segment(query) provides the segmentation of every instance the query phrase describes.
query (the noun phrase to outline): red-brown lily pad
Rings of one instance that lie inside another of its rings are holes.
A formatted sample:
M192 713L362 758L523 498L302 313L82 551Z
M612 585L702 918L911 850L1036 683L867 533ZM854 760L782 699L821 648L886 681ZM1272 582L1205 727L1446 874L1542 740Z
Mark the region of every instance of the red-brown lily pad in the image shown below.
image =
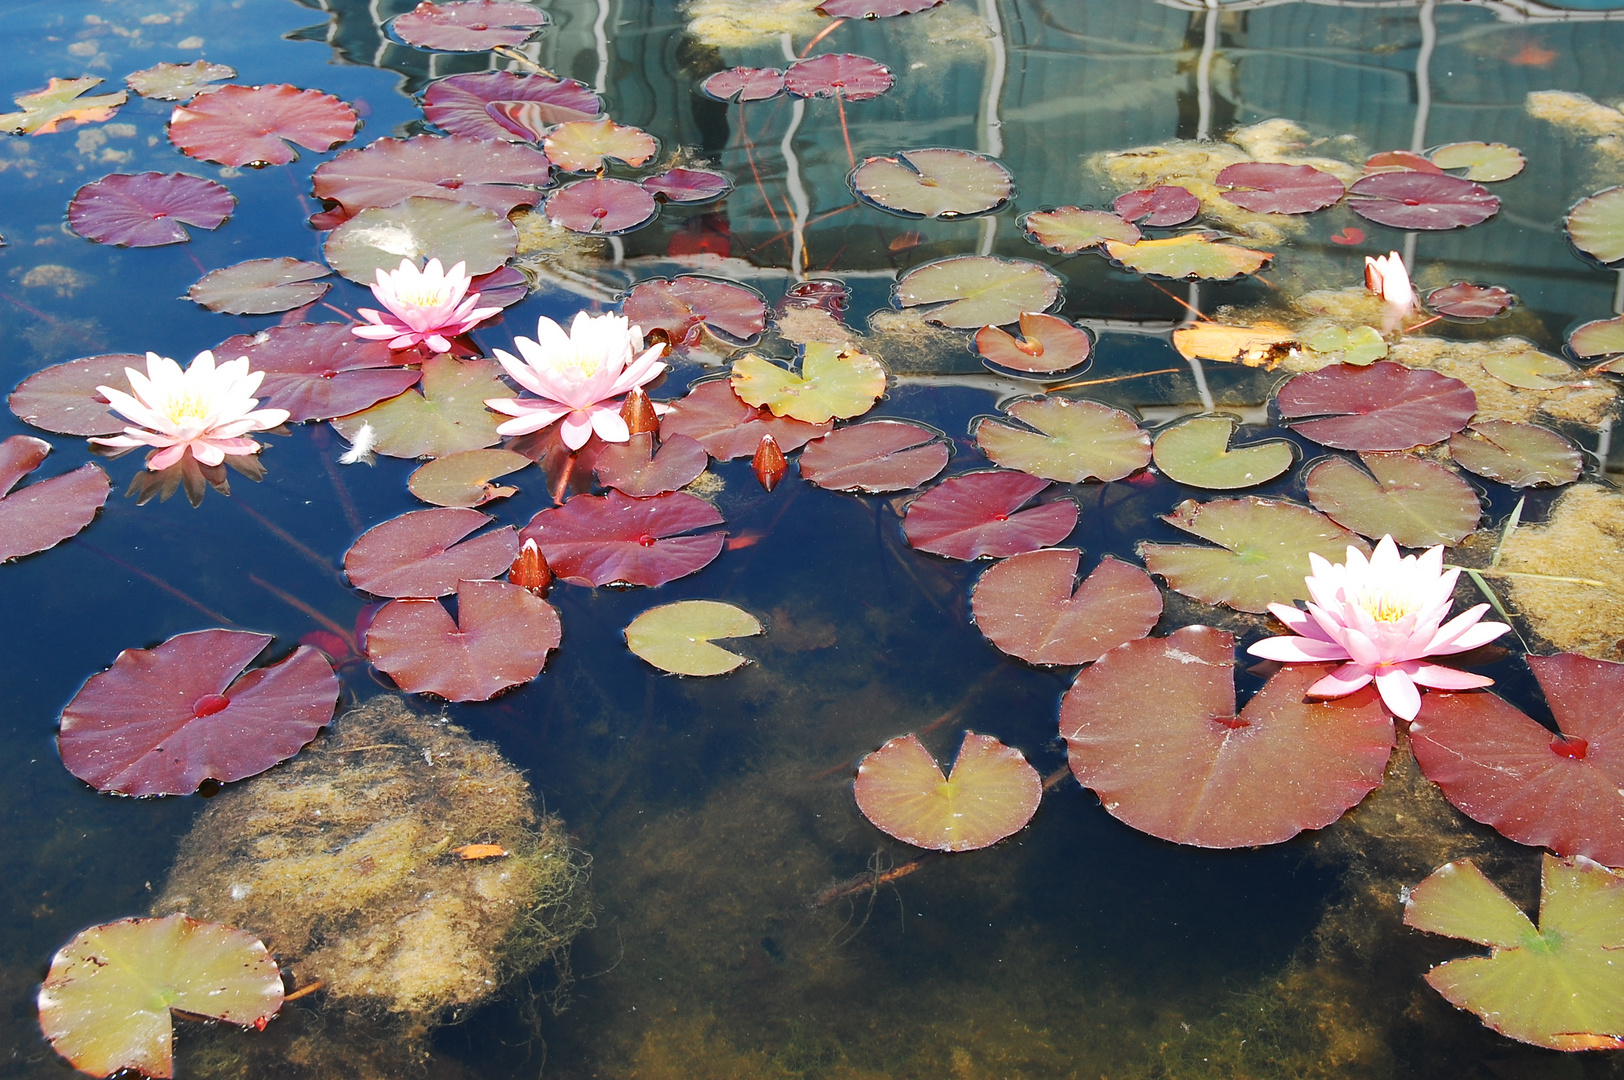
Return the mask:
M430 84L422 98L425 119L449 134L488 140L537 142L556 124L594 118L603 112L602 102L587 84L546 74L496 70L453 75Z
M123 650L110 668L89 678L63 711L58 743L67 770L99 791L135 796L191 794L206 780L226 783L249 777L293 756L332 719L340 684L322 653L303 645L279 664L242 672L273 639L268 635L219 628L176 635L153 649Z
M1039 775L1020 752L989 736L967 731L950 774L946 776L915 735L895 737L860 762L855 783L855 797L863 816L885 833L914 846L951 853L985 848L1019 831L1031 820L1042 798L1042 784Z
M73 471L35 483L20 490L13 490L21 479L41 465L52 448L46 441L25 435L14 435L0 442L0 561L6 561L47 549L77 534L89 525L108 497L110 481L104 469L92 462Z
M1425 305L1434 312L1460 321L1478 321L1496 317L1508 311L1517 298L1507 289L1500 286L1484 286L1464 281L1430 291L1425 298Z
M1364 453L1359 456L1369 474L1341 456L1326 458L1310 469L1305 479L1309 502L1336 522L1374 540L1389 534L1398 545L1407 547L1454 546L1476 529L1482 509L1473 487L1447 467L1421 457L1402 453Z
M1019 218L1019 224L1028 240L1057 254L1073 254L1102 245L1107 240L1116 240L1130 245L1142 238L1139 228L1115 213L1072 206L1064 206L1053 210L1031 212Z
M917 422L881 419L845 426L807 445L799 460L800 476L817 486L828 490L857 491L870 494L910 490L937 476L949 461L952 449L942 433Z
M441 51L484 52L500 46L517 46L530 40L548 21L547 14L532 5L504 0L454 0L444 3L423 0L411 11L395 17L389 24L396 36L406 43L420 48Z
M419 135L408 139L377 139L364 148L344 151L315 170L311 182L316 197L337 202L337 207L318 216L320 227L331 228L368 207L389 207L416 196L472 203L505 215L520 206L534 205L542 199L539 190L550 182L552 167L545 155L533 147L456 135L446 136Z
M525 588L499 581L463 581L457 591L457 617L455 621L438 599L396 599L378 610L365 634L368 659L407 693L431 693L451 701L484 701L511 687L530 682L540 674L548 654L561 641L561 624L555 608Z
M1582 472L1586 458L1578 446L1560 433L1540 426L1500 420L1479 421L1449 438L1450 456L1463 467L1476 474L1518 488L1534 486L1561 486L1576 481Z
M976 350L989 367L1025 374L1049 376L1080 373L1090 361L1094 342L1092 331L1061 318L1041 313L1027 312L1020 315L1020 339L996 326L986 326L977 331L974 341Z
M356 540L344 556L344 570L352 585L376 596L396 598L432 598L456 593L460 581L492 579L508 569L519 550L520 543L511 525L467 540L468 535L495 519L478 511L462 507L411 511L373 527Z
M1067 665L1092 663L1114 647L1147 636L1164 610L1161 593L1146 571L1113 558L1104 558L1082 583L1074 586L1081 552L1074 548L1058 548L1019 553L988 568L977 583L972 594L972 611L979 630L1002 651L1034 664Z
M752 406L739 399L727 377L695 383L686 396L672 403L661 420L660 432L662 440L683 434L699 442L710 456L720 461L754 455L764 435L771 434L782 452L790 452L832 431L832 422L810 424L787 417L776 417L769 410Z
M360 119L354 109L330 94L283 84L272 84L254 87L227 85L174 108L168 128L169 140L186 156L223 165L260 167L290 163L299 156L291 143L322 152L353 138Z
M733 180L726 174L710 170L700 170L681 168L674 168L643 179L639 184L649 193L668 202L683 204L701 204L715 201L733 190Z
M1196 216L1200 209L1200 200L1187 189L1176 185L1158 185L1151 188L1124 193L1114 200L1112 208L1114 213L1125 220L1149 227L1173 227L1188 222Z
M307 305L321 298L330 287L330 283L314 280L329 275L328 267L319 264L284 256L246 261L208 272L188 289L187 297L211 311L232 314L265 314L286 311Z
M870 58L848 53L830 53L795 62L785 73L784 89L791 95L804 98L823 97L839 97L855 102L879 96L893 85L894 77L886 66Z
M1306 689L1332 669L1327 665L1294 665L1281 668L1237 716L1234 686L1234 635L1208 626L1185 626L1165 637L1122 644L1082 671L1062 701L1060 725L1072 771L1082 785L1096 792L1109 813L1136 829L1172 842L1210 848L1247 847L1282 842L1302 831L1330 825L1380 783L1394 740L1393 726L1372 687L1329 701L1309 701Z
M1437 443L1465 427L1476 411L1476 396L1465 383L1427 369L1415 369L1389 361L1380 361L1367 366L1338 365L1292 377L1278 390L1277 405L1281 416L1296 432L1320 444L1347 450L1400 450Z
M621 312L632 323L640 327L646 337L658 329L672 345L697 343L703 329L731 344L746 345L754 342L766 327L766 304L759 293L738 284L694 275L683 275L670 279L652 279L640 282L625 296Z
M735 67L718 72L706 78L700 85L701 92L715 100L744 102L766 100L776 97L784 92L784 71L777 68L759 68Z
M521 530L520 540L535 539L556 577L572 584L595 586L615 584L656 586L697 572L719 556L727 534L723 530L683 536L725 521L713 505L686 492L671 492L640 500L611 489L606 495L575 495L559 507L541 511Z
M1373 173L1362 177L1348 189L1347 206L1361 217L1393 228L1411 230L1443 230L1477 225L1498 213L1501 200L1477 183L1450 175L1408 171Z
M1269 213L1304 214L1329 207L1341 199L1345 192L1342 181L1335 176L1310 166L1262 162L1241 162L1225 167L1214 177L1224 199L1252 212Z
M127 368L145 371L145 357L133 354L107 354L76 359L45 368L28 377L9 395L8 404L17 417L32 426L56 433L83 436L111 435L122 431L128 421L111 412L96 387L106 385L129 392L131 388L125 373Z
M1024 473L1004 470L984 470L951 477L909 503L903 525L907 541L916 549L964 561L986 558L1001 558L1054 545L1064 540L1076 526L1079 512L1075 501L1064 499L1019 509L1050 486L1049 482Z
M237 202L226 187L191 174L146 172L137 174L111 174L81 187L69 202L68 221L74 232L95 242L127 247L151 247L183 242L191 238L183 225L213 230L229 219Z
M652 432L634 433L627 442L606 444L599 450L594 469L600 483L633 497L642 498L677 490L696 480L709 465L709 456L701 445L693 439L677 433L662 440L656 450Z
M362 340L351 333L349 325L340 323L304 323L270 328L252 335L235 335L216 346L214 352L222 361L247 356L252 370L266 373L259 390L260 407L288 409L293 423L346 416L402 393L417 383L422 373L415 367L400 367L402 360L418 360L417 354L392 352L384 342Z
M877 207L903 216L950 219L987 213L1005 205L1014 194L1014 180L1008 170L996 160L967 150L934 148L899 152L895 157L869 157L859 164L848 180L855 194Z
M1411 743L1422 770L1463 813L1520 843L1547 848L1563 856L1581 855L1609 866L1624 866L1624 669L1624 665L1569 654L1527 657L1561 733L1554 733L1496 695L1485 691L1454 693L1429 690L1411 727Z
M920 12L941 5L945 0L822 0L813 10L817 13L832 18L876 19Z
M547 219L574 232L598 235L618 235L644 226L658 214L658 204L653 195L636 182L606 177L594 177L567 185L548 197L545 208Z

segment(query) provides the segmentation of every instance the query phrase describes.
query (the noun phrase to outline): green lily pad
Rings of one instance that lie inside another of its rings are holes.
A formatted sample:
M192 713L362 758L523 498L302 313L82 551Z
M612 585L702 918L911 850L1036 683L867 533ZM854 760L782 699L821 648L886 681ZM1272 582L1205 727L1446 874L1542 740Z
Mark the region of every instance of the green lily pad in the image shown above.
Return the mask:
M490 480L521 470L532 463L530 458L506 449L476 449L462 451L429 461L413 472L408 479L408 488L417 498L437 506L473 508L517 493L518 488L491 484Z
M1483 367L1492 375L1509 385L1525 389L1542 390L1557 389L1571 382L1580 373L1563 359L1530 349L1525 349L1512 353L1493 355L1481 361Z
M187 289L189 298L211 311L233 314L264 314L286 311L312 303L322 297L330 287L329 283L314 280L328 275L329 269L321 264L285 257L249 260L209 272Z
M570 121L556 126L544 139L544 150L549 160L562 169L571 172L592 172L603 167L606 159L621 162L634 168L642 165L658 154L659 144L654 137L636 127L617 124L605 116L599 119Z
M973 434L980 449L996 464L1047 479L1078 484L1089 479L1118 480L1144 467L1151 459L1151 440L1129 413L1095 402L1058 397L1017 401L1005 411L1012 418L1036 430L1026 430L985 417L977 422Z
M1344 526L1372 539L1390 534L1397 544L1408 547L1457 544L1475 529L1481 515L1481 506L1471 485L1443 465L1408 453L1361 453L1360 458L1369 474L1344 457L1322 459L1306 475L1307 494L1313 506Z
M463 362L441 354L422 363L421 394L415 387L360 412L332 420L333 427L353 445L363 425L371 426L375 452L400 458L444 457L462 451L485 448L500 441L496 428L501 419L483 405L486 398L513 396L499 377L501 368L495 361L481 360Z
M124 80L129 89L144 97L173 101L189 101L199 93L216 88L208 84L235 77L237 72L229 66L199 59L186 64L161 62L152 67L127 75Z
M1175 527L1222 546L1212 547L1141 542L1136 549L1152 573L1162 576L1174 590L1206 603L1227 605L1238 610L1262 614L1270 603L1288 604L1309 596L1303 579L1311 572L1308 555L1311 551L1334 562L1344 562L1349 545L1369 554L1364 540L1317 511L1291 503L1252 497L1198 503L1187 499L1162 519Z
M1624 945L1624 878L1597 863L1582 858L1564 859L1543 855L1539 928L1468 859L1444 865L1410 891L1405 903L1404 923L1424 931L1490 946L1490 954L1448 961L1428 971L1426 981L1456 1007L1475 1013L1493 1030L1518 1041L1563 1051L1624 1048L1624 966L1616 962Z
M403 258L419 263L437 257L446 267L465 261L468 274L475 276L493 271L504 264L517 250L517 230L503 215L471 203L415 196L391 207L363 209L335 229L324 244L323 253L334 270L350 280L368 286L374 282L376 269L395 270Z
M875 206L903 216L950 219L987 213L1005 205L1014 193L1014 181L1007 169L995 160L964 149L923 149L900 152L894 157L873 157L865 159L853 172L849 182L855 193Z
M1042 779L1019 751L990 736L967 731L950 774L947 778L915 734L893 738L860 762L855 787L856 801L865 817L884 832L914 846L950 852L973 850L991 845L1023 828L1035 813L1042 796Z
M158 1079L173 1076L171 1010L261 1028L282 1008L284 993L280 971L262 943L248 932L175 914L161 918L131 918L88 928L57 952L38 996L41 1029L54 1048L80 1070L100 1078L127 1068Z
M1329 362L1338 361L1359 366L1366 366L1388 355L1388 346L1378 330L1369 326L1360 326L1349 329L1333 326L1321 330L1305 340L1304 344L1310 349L1320 354Z
M1449 450L1455 461L1472 473L1519 488L1541 485L1558 486L1578 480L1584 465L1584 454L1575 444L1557 432L1539 426L1499 420L1478 422L1450 437Z
M1218 241L1214 233L1192 232L1162 239L1144 240L1131 244L1108 239L1104 244L1105 251L1115 261L1126 268L1142 274L1179 280L1228 280L1255 273L1273 258L1273 254Z
M1576 248L1606 265L1624 258L1624 185L1607 189L1580 201L1570 212L1566 222L1569 235Z
M750 405L767 408L776 416L786 416L811 424L822 424L834 418L847 419L869 411L886 389L886 372L879 362L866 354L828 343L812 342L805 347L799 375L752 353L734 362L730 383L739 399Z
M1028 240L1057 254L1074 254L1090 248L1098 247L1110 240L1131 245L1139 241L1142 234L1137 226L1112 212L1065 206L1051 211L1036 211L1022 216L1018 222Z
M926 264L907 273L895 284L894 297L901 308L940 304L925 315L926 321L953 328L975 329L988 325L1005 325L1017 321L1023 312L1044 312L1055 304L1061 293L1061 280L1050 270L1035 262L986 256L960 256Z
M1430 161L1443 170L1466 169L1461 175L1469 181L1492 182L1510 178L1520 173L1527 162L1519 150L1502 143L1458 142L1440 146L1430 154Z
M1235 418L1220 415L1195 417L1168 428L1157 437L1153 451L1154 462L1160 471L1181 484L1212 489L1238 489L1265 483L1290 469L1295 459L1294 445L1285 440L1270 440L1231 449L1228 443L1239 423Z
M712 640L752 636L762 633L762 625L752 614L732 605L710 600L686 600L650 609L637 616L623 631L630 650L645 661L666 672L692 676L708 676L725 674L748 662L747 658L714 645Z
M1575 329L1567 344L1573 355L1583 359L1624 355L1624 316L1588 322ZM1608 371L1610 365L1604 365L1595 370Z

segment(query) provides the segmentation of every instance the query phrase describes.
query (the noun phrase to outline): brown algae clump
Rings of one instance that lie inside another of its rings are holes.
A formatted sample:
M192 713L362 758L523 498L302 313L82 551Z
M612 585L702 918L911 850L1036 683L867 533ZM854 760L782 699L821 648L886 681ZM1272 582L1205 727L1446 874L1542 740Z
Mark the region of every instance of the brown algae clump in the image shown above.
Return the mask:
M492 746L441 720L418 716L397 697L379 696L347 713L297 759L216 796L187 835L154 911L180 912L249 929L306 985L320 979L329 994L351 1006L386 1011L426 1024L491 996L505 981L561 954L592 915L584 890L587 859L572 848L557 817L537 815L528 783Z
M1502 544L1499 569L1507 573L1511 607L1527 619L1535 632L1558 649L1613 661L1624 659L1624 520L1624 496L1598 485L1582 484L1569 489L1552 507L1544 525L1518 527Z

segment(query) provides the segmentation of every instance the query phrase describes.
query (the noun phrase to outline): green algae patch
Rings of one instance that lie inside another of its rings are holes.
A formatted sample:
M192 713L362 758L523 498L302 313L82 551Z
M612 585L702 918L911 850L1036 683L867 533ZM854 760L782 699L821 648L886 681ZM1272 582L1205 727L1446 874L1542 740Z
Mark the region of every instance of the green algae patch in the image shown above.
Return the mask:
M345 714L300 758L213 799L184 841L154 911L181 912L250 930L293 969L301 986L321 979L329 996L357 1009L392 1014L429 1026L448 1012L489 999L509 979L561 955L577 931L590 922L585 856L571 848L559 819L537 814L528 782L491 744L473 741L461 728L413 713L398 697L381 696ZM459 858L457 848L490 844L507 854L489 858Z
M1511 607L1525 617L1536 633L1559 650L1607 660L1620 660L1620 639L1624 637L1624 496L1596 484L1580 484L1567 491L1552 507L1543 525L1517 527L1503 542L1498 570L1506 576Z

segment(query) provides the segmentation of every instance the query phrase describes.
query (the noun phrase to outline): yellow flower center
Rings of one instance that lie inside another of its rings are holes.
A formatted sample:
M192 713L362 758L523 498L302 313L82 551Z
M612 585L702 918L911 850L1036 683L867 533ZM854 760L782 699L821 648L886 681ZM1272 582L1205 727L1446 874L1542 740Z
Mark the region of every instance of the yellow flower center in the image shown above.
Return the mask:
M1419 606L1414 597L1386 592L1365 593L1355 597L1355 602L1376 620L1382 622L1397 622L1417 612Z
M601 366L602 358L597 354L578 352L574 352L557 358L554 362L557 369L569 372L573 381L584 381L594 376Z
M446 297L446 291L443 287L431 288L428 282L419 280L411 283L396 293L398 299L417 307L431 307L442 303Z
M199 424L206 419L211 411L211 402L205 397L195 393L181 392L169 398L163 410L166 416L178 426L193 425Z

